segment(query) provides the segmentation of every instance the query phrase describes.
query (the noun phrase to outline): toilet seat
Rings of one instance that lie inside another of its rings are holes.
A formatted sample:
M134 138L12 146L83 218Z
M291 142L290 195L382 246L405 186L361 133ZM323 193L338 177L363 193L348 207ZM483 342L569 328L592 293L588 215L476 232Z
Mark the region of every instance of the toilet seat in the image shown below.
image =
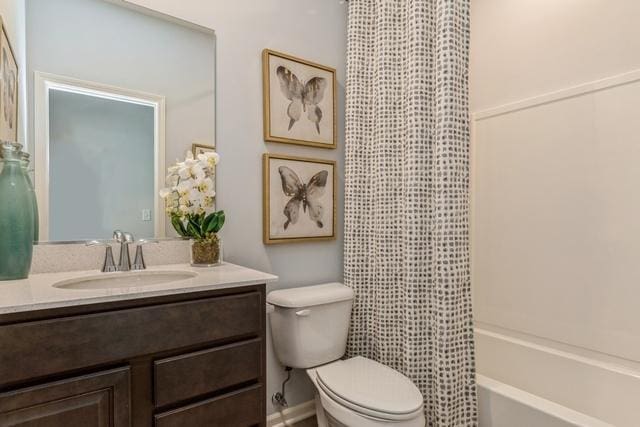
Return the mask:
M330 399L340 405L366 417L381 421L398 422L415 419L423 414L423 399L422 395L415 385L405 376L391 368L369 359L360 356L349 359L337 361L316 369L316 382L319 389Z

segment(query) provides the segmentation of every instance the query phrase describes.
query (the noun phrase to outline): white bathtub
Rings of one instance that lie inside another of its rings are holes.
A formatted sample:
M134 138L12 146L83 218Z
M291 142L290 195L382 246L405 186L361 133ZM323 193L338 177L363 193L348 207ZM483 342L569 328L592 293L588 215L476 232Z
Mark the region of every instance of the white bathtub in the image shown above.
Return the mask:
M612 425L601 421L539 397L481 375L477 375L479 412L479 427L612 427Z
M485 326L476 328L476 359L479 400L480 427L565 427L569 426L600 427L640 427L640 371L635 364L579 348L563 345L539 338L509 331L490 330Z

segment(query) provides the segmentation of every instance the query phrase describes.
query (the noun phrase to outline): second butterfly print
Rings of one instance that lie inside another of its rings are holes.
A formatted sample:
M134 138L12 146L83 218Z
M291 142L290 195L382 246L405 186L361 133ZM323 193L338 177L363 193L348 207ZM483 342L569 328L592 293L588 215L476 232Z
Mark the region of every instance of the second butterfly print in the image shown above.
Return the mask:
M336 86L335 69L310 62L281 53L265 49L263 53L264 123L264 140L269 141L312 146L324 148L336 148L336 142Z
M334 161L296 157L272 154L263 154L263 223L264 243L268 244L320 240L334 239L336 227L336 174Z

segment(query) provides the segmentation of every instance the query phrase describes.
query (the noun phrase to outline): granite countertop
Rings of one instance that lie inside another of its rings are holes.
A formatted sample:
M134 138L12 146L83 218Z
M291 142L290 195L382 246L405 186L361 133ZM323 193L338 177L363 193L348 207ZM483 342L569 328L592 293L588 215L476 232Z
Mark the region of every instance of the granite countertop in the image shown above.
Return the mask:
M198 268L185 264L166 265L149 267L145 272L191 272L196 276L181 280L162 284L101 289L68 289L53 287L55 283L95 276L104 277L129 273L102 273L97 270L34 274L25 280L0 281L0 314L21 312L63 307L117 301L228 288L267 283L277 280L277 276L225 262L222 266L207 268Z

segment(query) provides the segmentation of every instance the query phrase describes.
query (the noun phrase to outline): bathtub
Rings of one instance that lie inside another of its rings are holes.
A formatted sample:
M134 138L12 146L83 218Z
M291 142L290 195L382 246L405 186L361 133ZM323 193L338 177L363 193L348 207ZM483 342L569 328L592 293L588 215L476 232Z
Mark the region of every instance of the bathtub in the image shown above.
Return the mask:
M640 370L636 369L634 364L583 349L558 344L537 337L475 326L476 358L480 427L566 427L570 426L599 427L640 427Z
M479 421L479 427L598 427L612 427L612 425L521 390L484 376L477 374Z

